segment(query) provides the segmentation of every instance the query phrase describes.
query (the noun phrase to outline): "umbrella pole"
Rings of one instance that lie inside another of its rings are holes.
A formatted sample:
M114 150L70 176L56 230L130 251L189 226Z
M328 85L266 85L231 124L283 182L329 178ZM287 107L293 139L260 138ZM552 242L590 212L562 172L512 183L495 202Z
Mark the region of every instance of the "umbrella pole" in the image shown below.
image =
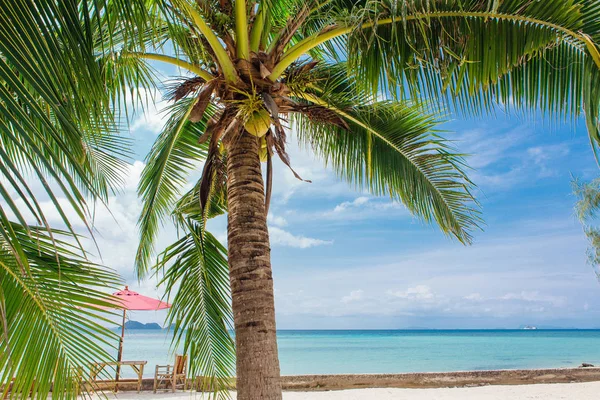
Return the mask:
M118 391L118 384L121 366L120 364L122 360L122 354L123 348L124 336L126 317L126 309L124 309L123 312L121 335L120 339L119 344L117 359L115 386L115 391Z

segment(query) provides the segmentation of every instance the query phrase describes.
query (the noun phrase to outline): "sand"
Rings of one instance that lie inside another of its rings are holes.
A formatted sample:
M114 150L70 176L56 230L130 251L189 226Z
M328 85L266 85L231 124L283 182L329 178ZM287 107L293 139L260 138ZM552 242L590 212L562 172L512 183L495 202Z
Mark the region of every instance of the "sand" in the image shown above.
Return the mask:
M529 400L533 399L556 400L560 399L579 400L592 399L596 398L600 392L600 382L589 382L587 383L574 383L498 386L491 386L463 388L415 389L394 389L384 388L362 389L316 392L284 392L283 400ZM138 394L134 392L122 392L115 397L120 400L143 400L162 399L167 400L202 399L201 395L194 392L179 392L175 393L165 392L160 393L144 392Z

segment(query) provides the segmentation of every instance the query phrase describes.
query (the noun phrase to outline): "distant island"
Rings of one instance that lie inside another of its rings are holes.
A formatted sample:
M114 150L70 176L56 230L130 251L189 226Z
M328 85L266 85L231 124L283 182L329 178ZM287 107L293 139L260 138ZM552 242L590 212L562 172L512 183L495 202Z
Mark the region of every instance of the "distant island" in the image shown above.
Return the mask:
M145 324L138 321L130 320L125 323L125 327L126 329L139 330L160 330L163 328L157 323L149 323Z

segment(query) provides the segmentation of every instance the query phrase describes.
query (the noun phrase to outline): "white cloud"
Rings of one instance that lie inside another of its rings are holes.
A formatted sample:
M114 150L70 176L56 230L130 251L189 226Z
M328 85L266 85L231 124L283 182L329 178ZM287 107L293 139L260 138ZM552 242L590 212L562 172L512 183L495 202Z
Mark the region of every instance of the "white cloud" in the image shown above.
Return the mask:
M527 149L527 156L538 167L538 176L543 178L556 176L560 173L556 166L556 160L566 156L569 154L569 147L565 144L558 144L552 145L531 147Z
M341 301L344 303L349 303L355 301L361 300L363 298L364 290L360 289L358 290L351 291L349 295L342 297Z
M345 220L343 221L354 220L371 219L383 215L387 217L398 216L409 216L410 214L403 204L385 199L374 197L360 196L351 201L345 201L338 204L332 209L323 212L313 213L315 217L331 220Z
M316 246L327 245L332 244L333 241L317 239L303 236L299 235L295 235L280 228L276 227L269 227L270 240L272 245L277 245L298 248L304 249Z
M483 298L480 293L472 293L468 295L463 297L463 299L473 301L479 301L483 300Z
M144 165L143 161L136 161L130 165L125 173L123 188L116 194L109 197L106 206L98 204L91 210L92 214L90 223L94 231L95 244L89 239L83 241L84 246L92 253L91 259L119 272L123 278L132 283L138 281L134 276L134 265L136 252L139 241L139 233L137 223L143 206L137 195L137 187ZM75 230L85 237L89 236L84 224L78 217L65 198L59 198L59 202L64 209ZM54 205L51 201L45 201L40 204L51 226L58 228L65 228L62 220ZM157 239L157 250L161 250L176 239L176 232L171 226L164 225ZM156 286L156 280L149 280L151 286Z
M488 235L487 240L468 247L451 244L441 245L432 243L412 249L403 247L383 258L373 251L358 259L350 255L334 260L312 261L306 265L287 259L274 285L282 291L276 298L277 309L282 318L282 327L297 327L292 319L302 315L301 321L310 321L311 326L326 328L338 326L384 328L418 327L455 328L497 327L516 328L521 325L588 326L598 313L593 307L586 311L582 305L600 301L600 295L593 272L585 262L585 238L574 221L568 226L556 223L553 217L544 220L530 221L522 227L518 236L511 226L504 234ZM303 288L303 294L287 295ZM570 322L576 318L587 323ZM358 287L364 292L353 294Z
M534 139L533 130L526 125L506 131L492 127L467 131L459 136L457 143L460 151L468 154L466 160L468 165L475 169L468 175L482 189L495 191L505 190L531 182L531 178L548 178L558 176L561 170L556 167L558 160L568 155L570 151L567 143L527 147L524 147Z
M136 160L133 164L129 166L128 172L123 176L124 190L127 191L137 191L137 189L142 172L145 166L144 162Z
M522 291L518 293L511 292L506 294L501 297L502 300L518 300L528 302L537 302L550 303L554 305L559 306L565 304L567 299L563 296L557 296L540 294L538 291Z
M484 173L476 171L470 174L470 178L481 188L494 188L494 191L505 190L509 189L526 180L527 174L521 167L514 167L507 171L493 172L488 171Z
M335 207L332 212L335 213L339 213L344 211L350 208L356 208L366 204L369 202L369 198L365 196L361 196L352 201L347 201L340 204Z
M470 130L458 136L456 140L460 151L469 154L467 161L470 166L476 169L480 169L491 165L505 158L509 150L513 149L521 144L527 139L530 134L527 130L521 127L504 132L490 132L490 128L484 129L476 129Z
M288 225L287 221L284 217L273 215L275 214L269 213L267 220L268 223L274 226L283 227Z
M168 119L169 113L165 111L169 103L162 98L162 94L156 89L149 91L143 88L138 88L134 92L133 96L140 96L143 100L135 114L130 126L131 131L134 132L138 130L147 130L155 134L160 133Z
M435 296L430 287L425 285L417 285L417 286L409 288L404 291L398 291L388 290L387 294L392 295L391 296L405 299L418 300L426 300L433 299Z

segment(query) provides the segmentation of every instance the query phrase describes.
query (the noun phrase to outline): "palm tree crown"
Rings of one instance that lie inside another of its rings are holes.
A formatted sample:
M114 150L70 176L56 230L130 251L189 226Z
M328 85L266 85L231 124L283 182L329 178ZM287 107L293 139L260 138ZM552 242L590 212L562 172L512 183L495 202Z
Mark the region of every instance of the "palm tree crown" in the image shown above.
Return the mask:
M170 87L174 116L152 150L140 190L146 204L141 221L142 238L137 264L145 270L161 216L168 213L178 191L174 190L192 160L207 158L199 202L205 203L213 186L212 176L224 165L218 143L234 140L240 125L260 138L263 161L276 154L287 164L284 128L290 120L299 126L299 137L349 181L403 201L409 209L427 219L435 219L442 229L466 243L477 221L471 207L470 183L464 176L461 159L442 139L432 133L438 120L436 112L441 106L469 113L489 112L495 103L509 107L576 116L585 111L591 138L596 142L598 106L595 79L600 63L600 54L595 43L600 34L599 5L593 1L526 2L522 1L326 1L322 2L286 1L244 2L246 1L150 1L138 12L148 17L126 21L120 54L124 67L138 69L144 60L157 60L173 64L192 73ZM192 149L187 136L201 135L200 143ZM134 64L123 61L132 58L138 59Z

